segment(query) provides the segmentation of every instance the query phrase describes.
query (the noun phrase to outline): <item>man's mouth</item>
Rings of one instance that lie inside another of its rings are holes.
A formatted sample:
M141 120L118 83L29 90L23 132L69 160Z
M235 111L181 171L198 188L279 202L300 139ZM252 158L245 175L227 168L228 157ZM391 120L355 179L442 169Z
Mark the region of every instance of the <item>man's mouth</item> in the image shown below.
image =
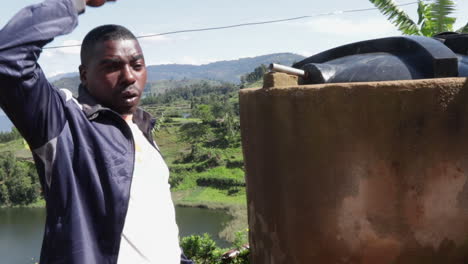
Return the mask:
M138 98L138 93L132 90L126 90L122 92L122 98L123 98L125 103L130 104L134 103Z

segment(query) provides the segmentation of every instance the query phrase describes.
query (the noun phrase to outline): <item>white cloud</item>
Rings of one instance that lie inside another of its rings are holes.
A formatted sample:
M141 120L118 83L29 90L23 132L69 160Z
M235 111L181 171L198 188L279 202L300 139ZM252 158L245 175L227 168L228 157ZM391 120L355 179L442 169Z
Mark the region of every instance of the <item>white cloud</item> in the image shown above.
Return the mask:
M317 51L303 50L299 50L301 51L297 51L296 54L306 57L308 57L313 55L319 52L317 49Z
M46 76L48 78L55 77L55 76L66 73L67 72L61 71L56 71L49 73L47 71Z
M73 45L73 47L62 48L56 49L58 53L60 53L64 55L76 55L80 54L80 46L74 46L76 45L80 45L81 43L81 41L75 40L66 40L62 42L63 43L57 46L69 46Z
M52 50L48 49L44 50L43 50L41 54L41 57L44 58L50 58L54 56L55 54L56 53Z
M166 43L170 43L174 41L174 39L166 36L153 36L151 37L140 38L139 40L140 44L145 45L152 45ZM143 33L145 34L140 34L140 36L152 35L152 33Z
M73 46L73 47L58 48L48 49L44 49L41 55L42 57L47 58L60 58L67 55L78 56L80 53L80 46L75 46L76 45L80 45L82 41L74 40L66 40L64 41L50 46L50 47L59 46Z
M189 56L184 56L180 59L180 63L183 64L187 64L198 65L207 64L215 61L211 59L202 59Z
M377 37L382 36L395 35L399 33L394 26L384 19L370 18L362 20L353 20L337 17L324 17L315 19L301 25L307 27L311 32L343 36L357 36L362 35L370 37Z
M155 65L174 64L184 64L197 65L201 65L210 63L218 61L219 60L214 59L202 58L204 59L188 56L183 56L183 57L172 60L152 60L148 62L147 61L147 65Z

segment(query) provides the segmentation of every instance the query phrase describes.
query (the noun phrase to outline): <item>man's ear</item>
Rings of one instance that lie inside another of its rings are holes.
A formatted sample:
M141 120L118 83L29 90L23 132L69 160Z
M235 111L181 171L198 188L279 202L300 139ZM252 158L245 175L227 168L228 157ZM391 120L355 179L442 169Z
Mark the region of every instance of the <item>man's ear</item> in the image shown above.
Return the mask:
M81 65L79 67L79 72L80 80L82 85L86 86L87 82L87 78L86 75L87 71L85 66Z

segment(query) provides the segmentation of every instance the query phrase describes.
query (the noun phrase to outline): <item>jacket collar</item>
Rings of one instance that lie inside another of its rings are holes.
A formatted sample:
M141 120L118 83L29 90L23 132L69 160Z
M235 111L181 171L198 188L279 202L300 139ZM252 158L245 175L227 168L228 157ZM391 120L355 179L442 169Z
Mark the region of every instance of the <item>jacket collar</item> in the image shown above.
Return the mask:
M103 106L97 102L95 98L91 96L87 90L88 89L81 84L79 86L79 92L77 100L82 106L83 111L88 119L91 120L95 119L101 111L109 111L116 112L111 109ZM146 137L151 137L151 131L155 124L155 119L147 112L138 107L133 115L133 121L140 129Z
M83 111L88 119L92 120L93 119L98 115L96 115L100 110L109 109L102 106L96 101L94 97L91 96L85 87L81 84L79 86L78 96L77 100L82 106Z

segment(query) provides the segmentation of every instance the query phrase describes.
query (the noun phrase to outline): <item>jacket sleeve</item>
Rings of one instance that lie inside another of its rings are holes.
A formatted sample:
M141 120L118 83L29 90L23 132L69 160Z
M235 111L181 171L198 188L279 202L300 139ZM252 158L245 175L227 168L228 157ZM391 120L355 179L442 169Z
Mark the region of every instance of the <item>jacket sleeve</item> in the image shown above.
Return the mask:
M58 91L49 83L37 62L43 46L52 41L54 37L69 33L77 26L78 20L77 6L73 0L47 0L41 3L24 8L12 18L0 32L0 106L5 112L33 149L39 147L59 134L65 125L65 117L62 98Z

